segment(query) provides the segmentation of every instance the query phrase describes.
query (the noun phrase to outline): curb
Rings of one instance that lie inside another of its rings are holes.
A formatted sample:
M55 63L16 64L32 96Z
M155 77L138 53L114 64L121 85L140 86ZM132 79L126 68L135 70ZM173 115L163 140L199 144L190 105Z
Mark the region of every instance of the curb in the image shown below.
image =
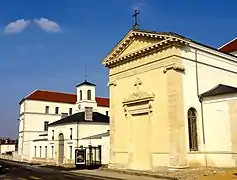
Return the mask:
M165 176L154 174L147 173L141 172L130 171L122 170L113 169L105 168L100 168L100 170L105 171L115 172L123 174L131 175L142 176L151 177L160 179L175 180L180 180L177 178L173 177Z
M10 160L6 159L2 159L0 158L1 161L5 162L12 163L20 165L37 169L39 168L44 169L53 170L57 171L56 170L60 171L64 173L75 174L75 175L78 174L78 175L81 173L69 172L72 170L76 170L74 169L67 168L55 166L50 166L34 163L30 163L18 161ZM102 167L98 170L110 172L115 172L128 175L143 176L147 177L151 177L160 179L173 180L179 180L178 178L166 176L156 175L158 174L153 174L142 172L131 171L115 169L111 169L103 167ZM85 175L90 176L90 175L82 173L81 174Z

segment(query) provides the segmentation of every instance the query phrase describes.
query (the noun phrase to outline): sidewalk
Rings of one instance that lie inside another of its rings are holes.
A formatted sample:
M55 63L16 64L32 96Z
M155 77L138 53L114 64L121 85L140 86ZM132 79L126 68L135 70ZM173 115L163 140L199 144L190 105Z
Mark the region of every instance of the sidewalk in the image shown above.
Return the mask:
M128 180L171 180L171 178L156 178L145 176L130 175L117 172L108 171L98 170L73 170L68 172L73 173L75 173L83 175L90 175L99 177L115 179Z

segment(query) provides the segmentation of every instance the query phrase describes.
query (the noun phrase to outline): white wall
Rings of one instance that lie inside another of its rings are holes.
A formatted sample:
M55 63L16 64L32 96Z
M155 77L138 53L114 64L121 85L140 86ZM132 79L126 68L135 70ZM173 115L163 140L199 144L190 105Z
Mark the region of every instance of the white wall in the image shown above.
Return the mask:
M30 145L31 152L27 153L31 155L29 159L31 159L35 158L35 147L36 145L37 149L36 159L39 160L40 156L39 151L40 151L39 147L41 146L41 158L44 158L44 153L45 147L47 144L48 159L54 160L57 161L58 159L58 146L59 134L63 132L64 138L64 163L74 163L75 159L75 150L77 147L77 128L78 130L78 134L79 138L78 143L79 146L84 145L82 146L87 147L90 145L96 146L101 145L102 147L105 146L105 150L102 151L105 160L103 161L107 162L109 157L105 157L110 153L106 153L108 150L107 144L109 144L109 138L104 140L106 141L104 143L101 139L97 139L83 140L80 138L91 136L98 134L105 133L108 129L109 131L109 124L95 124L83 123L79 123L78 128L76 123L72 123L74 124L67 124L55 126L50 126L48 130L48 141L43 141L31 142ZM72 128L72 139L70 139L70 137L71 133L70 128ZM52 145L54 148L54 152L53 152L52 151ZM46 137L38 137L38 139L44 138ZM54 141L52 138L53 134L54 136ZM70 145L71 147L72 145L72 153L71 150ZM52 159L52 153L53 153L53 157ZM54 134L53 132L52 130L54 130Z
M48 149L48 141L34 141L36 142L32 142L31 145L30 149L31 159L34 158L47 158L50 154L49 155L50 151L49 153L50 150ZM41 146L41 151L40 149ZM47 148L45 148L46 146ZM47 153L46 151L47 149Z
M80 123L78 130L78 134L80 138L83 138L91 136L98 134L104 133L108 131L109 129L109 124L107 123L95 123L87 122L89 123L84 122L82 123Z
M61 119L61 113L69 113L69 108L74 108L74 104L60 103L42 101L30 100L25 100L20 106L20 115L19 120L20 118L19 125L19 142L18 151L19 153L23 153L24 156L30 157L30 145L29 145L31 141L38 138L39 133L45 132L44 131L44 122L48 120L50 124L51 123L60 119ZM49 114L45 114L45 107L49 105ZM55 114L55 107L59 107L59 114Z
M50 123L54 122L61 119L61 113L69 113L69 109L71 108L73 109L72 114L76 113L76 111L77 105L73 104L63 103L50 102L44 101L28 100L26 100L21 103L20 108L20 115L18 123L19 123L19 134L18 153L28 157L32 157L29 155L31 151L29 147L31 147L30 142L31 142L35 139L39 139L39 134L46 133L46 131L44 131L44 124L46 120ZM106 111L109 111L109 107L97 107L97 103L94 101L84 101L86 102L81 102L83 106L88 106L92 103L95 108L93 110L101 113L106 115ZM95 98L95 94L94 96L93 93L95 93L95 88L90 86L87 86L92 90L92 99ZM47 115L45 112L45 107L49 105L49 112ZM59 106L59 110L58 114L55 114L55 108ZM69 135L65 135L66 138L69 138ZM85 90L86 86L85 87L84 85L83 90ZM75 129L73 133L76 133ZM74 135L74 136L76 140L76 135ZM67 126L65 126L66 130Z
M217 109L210 111L211 106L205 106L203 111L206 111L205 117L204 115L205 136L207 140L205 146L203 143L202 118L201 115L201 105L197 96L198 94L197 90L196 71L195 54L196 52L194 48L188 49L187 48L182 50L182 56L186 58L182 61L186 69L183 78L183 85L184 107L184 113L186 125L186 132L187 152L189 152L188 125L187 112L190 107L194 107L197 111L198 140L200 156L201 160L203 157L203 152L210 151L220 151L229 149L228 145L230 141L226 132L220 133L227 141L223 142L223 146L219 146L216 144L218 141L213 142L215 136L220 136L216 134L214 128L219 128L222 126L226 128L227 125L226 122L228 118L225 112L225 105L218 104ZM219 84L223 84L237 87L237 75L229 71L237 72L237 58L231 57L227 55L219 54L212 50L211 49L209 53L206 48L201 48L197 45L198 50L197 51L197 59L199 62L197 65L198 72L199 94L201 94L211 89ZM218 125L212 124L214 118L216 118L217 124Z
M80 98L80 89L82 92L82 100L88 100L87 97L87 91L90 90L91 90L91 101L95 101L95 86L82 85L82 86L77 87L77 102L80 101L81 101Z
M0 147L0 154L4 154L3 153L15 151L15 144L1 144Z
M108 116L110 116L109 109L109 107L103 107L99 106L101 107L97 106L97 111L101 113L102 114L107 115L108 112ZM106 112L107 110L107 114Z
M110 136L106 136L108 137L103 137L102 140L102 164L109 164L110 156Z
M220 57L216 55L206 52L202 50L197 50L197 59L199 62L197 66L198 72L199 90L199 94L209 90L219 84L223 84L237 87L237 80L236 82L237 75L228 71L232 71L237 72L237 63L229 60L225 57ZM188 122L187 117L187 112L190 107L194 107L198 113L198 125L200 134L199 134L201 138L199 140L200 149L203 149L202 134L201 113L200 115L201 110L201 106L197 94L196 69L195 58L195 48L189 49L183 49L182 56L187 59L182 61L186 69L183 78L184 107L185 119L186 123ZM188 135L188 128L186 128L186 132ZM187 151L188 149L188 143L187 144ZM205 121L209 121L207 118ZM188 136L186 141L188 142ZM226 69L227 71L221 70ZM237 61L237 58L234 59ZM188 124L185 126L188 127Z
M228 112L229 110L228 101L227 101L223 99L218 99L220 100L212 101L204 101L204 116L207 120L208 119L205 123L205 128L206 142L206 151L213 152L221 151L224 152L230 152L231 150L231 143L230 124L230 120Z
M209 98L205 100L203 104L204 108L204 116L206 120L204 121L204 125L206 141L206 152L208 152L207 158L208 164L212 165L223 166L221 167L235 166L235 162L232 154L230 153L233 153L231 147L232 146L231 139L231 124L229 114L229 106L228 104L230 99L237 99L237 98L229 98L224 96L220 96L217 98Z
M28 112L40 113L45 114L45 106L49 106L49 114L51 115L55 115L55 107L59 107L59 114L64 113L69 113L69 108L74 108L74 106L73 104L65 103L51 102L43 101L27 100L25 102L25 113Z

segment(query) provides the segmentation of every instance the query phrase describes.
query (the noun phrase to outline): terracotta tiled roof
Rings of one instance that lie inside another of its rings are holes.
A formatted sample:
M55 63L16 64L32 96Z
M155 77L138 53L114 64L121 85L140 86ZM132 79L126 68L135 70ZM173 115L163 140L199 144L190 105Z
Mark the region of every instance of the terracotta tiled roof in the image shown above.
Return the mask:
M237 51L237 38L236 38L232 40L219 48L219 51L226 53L230 53L236 51Z
M46 101L55 102L64 103L75 104L77 100L77 98L76 94L71 94L67 93L57 92L41 90L36 90L20 101L20 105L24 100L33 100ZM109 107L109 100L108 98L96 97L96 101L98 106Z

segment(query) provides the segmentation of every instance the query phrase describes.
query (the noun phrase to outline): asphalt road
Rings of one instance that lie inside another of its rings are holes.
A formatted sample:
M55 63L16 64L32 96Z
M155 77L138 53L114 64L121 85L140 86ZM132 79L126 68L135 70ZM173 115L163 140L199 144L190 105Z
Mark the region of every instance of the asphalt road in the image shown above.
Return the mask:
M76 174L71 173L63 171L46 168L37 167L28 165L11 162L0 160L0 165L3 165L5 168L5 172L2 174L0 174L0 180L49 180L75 180L73 179L82 180L113 180L106 178L93 176Z

